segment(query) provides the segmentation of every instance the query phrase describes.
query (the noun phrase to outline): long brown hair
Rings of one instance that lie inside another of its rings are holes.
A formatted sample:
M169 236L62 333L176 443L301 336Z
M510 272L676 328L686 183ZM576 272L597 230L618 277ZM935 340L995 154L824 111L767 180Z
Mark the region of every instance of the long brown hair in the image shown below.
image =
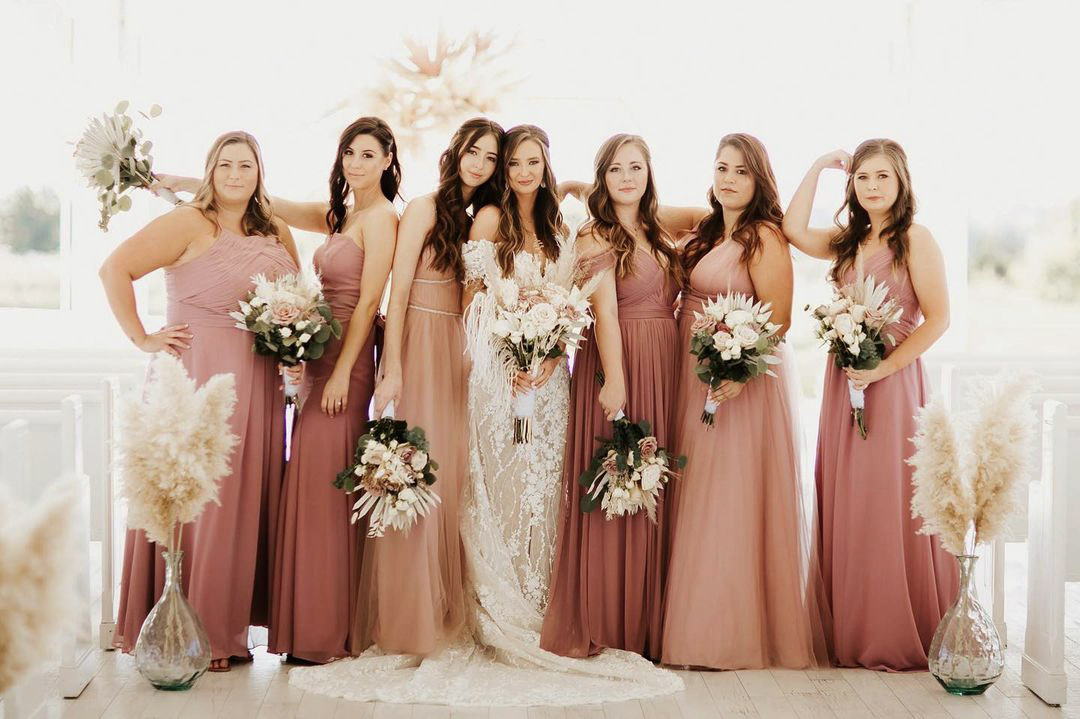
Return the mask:
M397 195L401 182L401 170L395 137L389 125L378 117L367 116L359 118L345 128L340 137L335 161L329 177L330 199L330 207L326 216L327 225L331 233L341 232L347 213L346 203L350 190L343 171L343 155L358 135L370 135L377 141L385 154L391 156L391 161L380 177L380 188L384 196L392 202Z
M636 240L619 221L615 211L615 205L607 187L606 175L620 149L630 143L640 150L644 158L647 172L647 184L639 203L639 218L653 254L664 269L678 286L683 286L683 271L671 236L663 227L657 218L659 206L651 162L651 153L644 139L637 135L620 133L611 137L602 144L595 157L594 166L595 177L586 201L592 219L588 227L605 239L612 248L616 256L615 268L617 277L625 277L633 273Z
M830 271L830 277L835 281L854 265L858 250L871 231L870 216L858 201L855 189L854 179L859 167L869 158L880 155L889 160L895 170L899 185L897 198L890 210L890 220L881 228L880 238L886 241L894 256L894 267L902 267L907 263L909 243L908 233L913 222L916 206L906 155L899 143L888 139L876 138L862 142L856 149L852 157L851 172L848 176L845 193L845 202L837 212L834 219L840 231L829 243L835 258ZM846 209L846 222L840 222Z
M499 267L506 276L513 273L515 254L525 247L525 233L519 214L517 197L510 186L508 169L511 158L518 147L527 140L533 140L539 145L544 163L544 171L533 208L533 216L535 235L544 255L551 261L559 256L558 236L564 234L566 230L559 207L555 178L551 166L549 152L550 142L547 134L537 126L525 124L516 126L507 131L500 152L505 180L500 205L501 214L497 232L501 239L496 248L496 257Z
M754 192L750 203L739 216L731 233L731 239L742 246L741 262L748 263L760 249L759 231L768 227L779 234L783 216L774 173L765 148L757 138L745 133L731 133L722 138L717 149L716 158L726 146L733 146L741 152L746 166L754 182ZM725 235L725 230L722 207L710 186L707 196L711 210L698 224L694 231L694 236L687 244L683 253L684 269L688 276L694 267Z
M461 160L464 153L486 135L493 135L497 149L502 143L505 132L498 123L483 117L475 117L463 123L454 134L439 160L439 183L434 196L435 220L424 241L424 249L431 248L431 267L441 271L452 271L460 280L465 275L461 249L476 213L482 206L498 203L502 192L502 164L497 161L495 171L489 179L474 190L468 203L464 201L460 171Z
M257 172L257 181L255 190L249 200L241 220L241 227L245 235L277 236L278 231L273 219L272 205L264 186L264 168L260 146L252 135L243 131L232 131L219 136L212 145L206 158L203 181L192 200L187 204L200 210L205 217L215 223L220 231L221 227L217 220L220 208L213 186L214 171L222 151L226 146L243 143L249 147L255 156Z

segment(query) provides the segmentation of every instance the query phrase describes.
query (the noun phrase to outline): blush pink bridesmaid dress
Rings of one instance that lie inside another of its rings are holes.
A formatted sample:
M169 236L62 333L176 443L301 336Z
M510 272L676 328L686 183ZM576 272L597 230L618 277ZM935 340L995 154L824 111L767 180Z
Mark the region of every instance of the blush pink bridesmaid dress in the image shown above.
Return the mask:
M865 419L870 432L864 441L852 423L846 375L828 358L819 427L816 466L823 576L833 615L836 661L841 665L893 671L926 670L929 645L938 623L959 589L958 562L940 547L936 537L915 534L922 522L911 517L912 469L905 461L914 452L915 413L927 400L927 387L921 358L883 380L871 384L865 391ZM904 311L899 323L889 329L899 344L918 326L922 314L906 268L893 269L893 254L887 247L865 259L865 274L887 284L890 296L901 301ZM856 278L853 269L842 279L845 284Z
M464 330L461 318L462 283L452 274L431 267L429 251L424 250L415 273L405 317L402 341L402 390L395 408L395 416L425 430L431 457L439 464L433 488L441 500L436 510L405 531L390 530L381 538L366 540L354 617L352 651L357 654L374 644L387 653L426 655L456 636L465 622L462 571L462 546L458 530L459 505L467 467L467 379L469 366L464 351Z
M293 430L289 461L286 468L277 531L272 579L269 651L319 663L347 656L352 597L358 574L364 524L350 525L350 508L356 498L333 486L337 474L352 463L357 440L367 430L368 408L374 385L374 330L369 327L362 350L351 370L347 411L331 417L321 409L322 393L340 354L343 339L360 296L364 252L349 235L334 232L314 252L313 262L323 282L324 294L343 330L342 339L330 341L322 357L307 364L298 417Z
M200 385L218 373L234 373L237 398L230 430L241 439L231 457L231 472L220 480L219 504L209 503L195 522L183 528L183 585L210 638L213 658L248 658L248 626L267 624L272 525L277 514L285 448L284 401L275 359L252 352L253 335L236 328L228 313L238 309L238 301L252 289L251 276L258 273L274 276L298 271L286 248L273 237L243 236L224 230L206 252L178 267L166 269L167 324L187 323L193 338L190 348L179 355L190 376ZM127 531L115 644L125 651L132 651L144 620L162 590L164 579L163 548L147 541L142 531Z
M689 354L690 327L705 298L729 292L756 293L739 244L729 240L714 247L693 269L678 321L681 340L676 451L687 456L687 465L675 488L675 519L665 605L662 658L664 663L717 669L804 668L828 663L827 632L828 619L821 593L821 581L808 525L802 509L797 440L795 431L796 393L784 363L773 368L779 377L762 376L748 381L738 396L721 403L715 414L715 427L709 428L700 421L708 387L693 374L697 359ZM785 364L791 361L790 353L782 347Z
M662 595L666 574L669 516L668 489L662 490L657 502L657 523L651 522L643 510L633 516L607 520L600 508L583 515L579 506L583 490L577 479L587 468L602 436L611 437L612 429L598 401L600 386L595 376L602 366L591 328L584 346L575 358L571 387L571 417L568 430L563 476L562 504L551 596L542 627L541 648L566 656L585 657L606 648L626 649L659 661L662 624ZM679 344L673 305L679 289L650 252L638 246L631 275L615 279L627 401L625 413L632 421L648 420L660 445L670 449L675 442L672 429ZM589 274L614 270L614 252L610 250L581 261Z

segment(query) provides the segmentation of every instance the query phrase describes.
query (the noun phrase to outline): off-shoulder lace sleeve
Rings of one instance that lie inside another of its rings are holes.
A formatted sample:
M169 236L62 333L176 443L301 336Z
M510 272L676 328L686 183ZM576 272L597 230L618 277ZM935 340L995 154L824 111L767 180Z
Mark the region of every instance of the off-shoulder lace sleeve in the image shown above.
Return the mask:
M478 280L484 280L486 275L486 269L493 256L494 246L489 240L473 240L465 243L462 250L462 255L465 268L465 282L469 283Z

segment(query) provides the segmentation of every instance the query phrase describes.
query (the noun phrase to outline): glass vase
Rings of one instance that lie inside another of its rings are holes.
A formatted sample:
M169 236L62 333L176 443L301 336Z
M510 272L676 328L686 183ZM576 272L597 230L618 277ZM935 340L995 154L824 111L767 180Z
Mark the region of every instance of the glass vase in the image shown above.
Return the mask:
M958 595L940 622L933 638L928 656L930 672L948 693L958 695L980 695L1001 676L1004 666L1004 658L1001 641L991 616L978 602L974 581L974 569L977 557L972 555L957 556L961 575Z
M208 669L211 659L211 649L209 639L202 622L184 596L181 581L181 562L183 551L166 551L161 552L165 560L166 572L165 584L160 598L144 621L135 646L134 654L138 672L156 688L164 690L187 690Z

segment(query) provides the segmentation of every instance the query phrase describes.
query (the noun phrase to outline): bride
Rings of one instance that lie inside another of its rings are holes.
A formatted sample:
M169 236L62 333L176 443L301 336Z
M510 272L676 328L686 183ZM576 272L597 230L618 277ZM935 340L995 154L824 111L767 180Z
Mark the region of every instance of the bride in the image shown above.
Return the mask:
M356 658L317 667L293 668L289 675L290 684L305 690L360 701L473 705L572 705L652 697L682 690L682 680L633 653L609 650L588 659L565 658L538 648L554 552L560 482L568 412L569 377L564 358L548 359L536 377L520 373L509 381L490 341L490 328L484 319L491 305L486 280L496 273L530 284L538 278L564 277L573 269L573 237L563 223L548 157L548 137L540 128L524 124L508 131L501 154L507 186L501 208L487 207L478 213L465 249L467 340L473 364L469 380L469 470L460 515L465 567L467 629L449 645L425 657L384 654L375 646ZM531 442L514 443L512 395L536 389L536 401Z

